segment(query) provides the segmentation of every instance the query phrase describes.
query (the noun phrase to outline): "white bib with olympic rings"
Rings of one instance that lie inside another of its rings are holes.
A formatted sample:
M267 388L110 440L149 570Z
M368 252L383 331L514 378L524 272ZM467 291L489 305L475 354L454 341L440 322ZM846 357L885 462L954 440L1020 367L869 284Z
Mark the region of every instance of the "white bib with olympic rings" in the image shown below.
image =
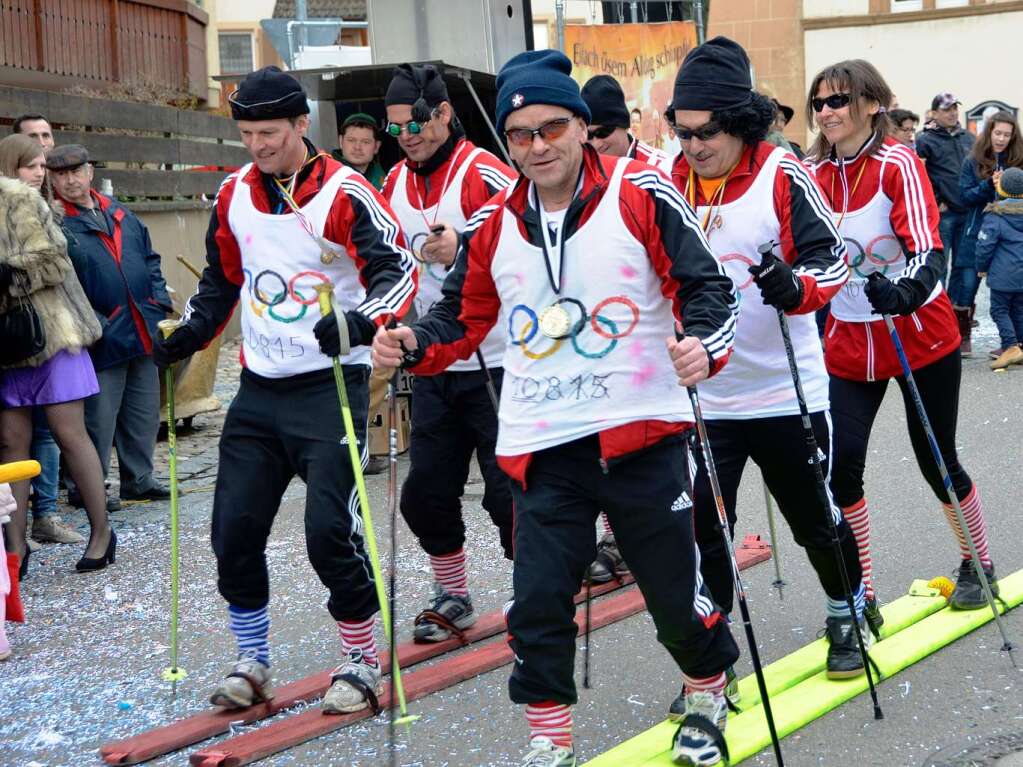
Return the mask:
M462 186L466 174L476 157L484 151L477 147L467 154L458 167L436 205L421 209L412 204L407 193L408 163L403 164L398 173L390 203L405 234L408 247L415 253L418 262L421 247L429 233L429 226L436 222L446 223L460 233L468 223L461 206ZM448 273L442 264L430 264L419 261L419 286L413 302L419 318L425 316L431 307L443 297L442 286ZM503 333L496 326L484 340L479 349L488 367L500 367L504 346ZM450 372L479 371L480 367L475 355L466 360L456 360L446 370Z
M661 282L652 265L646 247L633 236L623 220L620 209L622 174L631 160L623 157L616 165L603 197L589 219L564 242L560 290L556 295L548 278L543 250L522 238L516 217L505 208L502 212L501 231L490 269L502 304L501 328L506 342L497 447L498 455L519 455L548 448L628 423L646 420L686 422L693 418L686 393L679 386L664 343L673 332L674 320L670 302L661 293ZM568 312L572 325L563 338L549 338L539 328L541 315L555 303Z
M796 414L800 412L783 343L776 309L765 304L747 268L762 261L757 247L766 242L780 240L780 223L774 207L773 192L780 161L787 151L776 147L765 161L749 189L737 200L717 207L707 235L713 253L740 293L740 305L733 350L725 367L715 376L699 385L702 411L707 418L726 419L747 419ZM816 412L829 408L828 380L814 314L787 315L788 323L809 411ZM698 206L697 218L703 222L708 210L707 206Z
M831 312L836 319L848 322L868 322L882 320L881 315L875 313L865 293L865 287L870 273L879 272L891 279L901 274L907 265L903 248L891 224L892 200L884 193L881 181L884 177L886 158L881 160L876 193L866 205L856 211L848 210L841 219L839 229L847 247L847 262L850 268L850 279L831 300ZM925 303L929 303L937 298L942 289L939 282ZM868 157L863 162L871 162L874 157Z
M334 304L341 310L355 308L366 299L355 263L342 246L322 238L327 217L344 179L356 172L345 166L334 173L315 196L300 209L307 223L337 255L329 264L323 264L321 245L310 236L294 213L275 215L261 212L253 205L249 185L242 181L251 166L247 165L240 170L228 213L228 222L238 244L245 281L240 302L245 364L253 372L264 377L280 378L331 367L331 360L320 352L312 329L320 317L315 286L327 280L334 284ZM341 360L343 364L370 364L369 346L359 346Z

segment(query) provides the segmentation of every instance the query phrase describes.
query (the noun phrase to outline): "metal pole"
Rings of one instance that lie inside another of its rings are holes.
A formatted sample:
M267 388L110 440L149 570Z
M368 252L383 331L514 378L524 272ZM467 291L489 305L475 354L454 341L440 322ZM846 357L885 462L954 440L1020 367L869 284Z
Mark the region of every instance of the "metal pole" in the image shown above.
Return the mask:
M299 22L298 47L300 52L307 44L307 36L304 22L308 20L307 5L307 0L295 0L295 19Z
M703 44L705 40L704 16L702 0L694 0L694 12L698 44Z
M630 3L630 7L631 19L632 23L638 23L639 19L638 14L638 2L632 1Z
M505 159L508 164L513 165L512 160L503 142L497 132L489 116L472 84L470 75L464 70L458 73L465 83L483 119L494 138L496 143Z
M558 50L565 52L565 40L564 36L565 30L565 4L564 0L555 0L555 7L557 46Z

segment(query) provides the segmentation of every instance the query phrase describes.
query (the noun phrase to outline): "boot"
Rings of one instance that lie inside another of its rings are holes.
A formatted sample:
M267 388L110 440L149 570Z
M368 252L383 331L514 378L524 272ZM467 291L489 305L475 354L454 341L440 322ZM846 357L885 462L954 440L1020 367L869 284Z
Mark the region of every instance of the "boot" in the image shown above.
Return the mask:
M970 318L970 309L966 307L961 307L955 306L954 311L957 319L959 331L961 336L961 346L960 348L962 357L972 357L972 345L971 341L972 329Z

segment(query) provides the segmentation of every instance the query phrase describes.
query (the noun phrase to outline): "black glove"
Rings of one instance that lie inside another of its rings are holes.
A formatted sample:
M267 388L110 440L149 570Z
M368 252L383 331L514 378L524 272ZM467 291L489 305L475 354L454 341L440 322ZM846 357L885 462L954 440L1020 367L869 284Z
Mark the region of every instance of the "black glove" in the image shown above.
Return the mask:
M175 362L185 359L199 350L204 344L194 329L185 322L177 327L169 337L164 338L159 331L153 342L153 362L160 368L168 368Z
M867 298L876 313L887 315L904 315L912 313L916 307L913 293L909 286L893 282L879 272L873 272L868 277L865 289Z
M341 351L340 342L340 335L335 314L331 312L320 319L314 327L313 331L322 353L329 357L340 356ZM353 311L342 314L347 326L350 346L353 348L357 346L371 344L376 330L375 325L360 313Z
M802 301L804 290L801 280L795 275L788 264L772 255L764 253L761 264L750 266L748 270L761 292L764 303L784 311L790 311L798 307Z

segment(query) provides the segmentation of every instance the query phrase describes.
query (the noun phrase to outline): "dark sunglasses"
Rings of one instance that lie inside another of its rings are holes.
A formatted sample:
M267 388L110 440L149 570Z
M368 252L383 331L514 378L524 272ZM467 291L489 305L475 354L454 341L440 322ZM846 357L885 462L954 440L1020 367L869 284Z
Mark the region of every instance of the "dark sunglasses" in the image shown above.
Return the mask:
M849 105L851 101L851 94L847 93L837 93L824 98L815 98L811 99L811 104L815 113L820 113L826 104L831 110L837 110Z
M606 125L595 128L589 128L587 132L589 141L596 139L604 139L609 137L616 130L616 126L607 125Z
M505 135L509 143L519 146L528 146L532 144L535 137L539 135L544 142L548 142L560 138L566 131L573 118L557 118L544 123L535 129L525 128L514 128L505 131Z
M675 125L673 127L676 135L680 141L689 141L694 138L696 138L701 141L706 141L719 134L722 130L720 126L713 122L709 122L698 128L691 129Z

